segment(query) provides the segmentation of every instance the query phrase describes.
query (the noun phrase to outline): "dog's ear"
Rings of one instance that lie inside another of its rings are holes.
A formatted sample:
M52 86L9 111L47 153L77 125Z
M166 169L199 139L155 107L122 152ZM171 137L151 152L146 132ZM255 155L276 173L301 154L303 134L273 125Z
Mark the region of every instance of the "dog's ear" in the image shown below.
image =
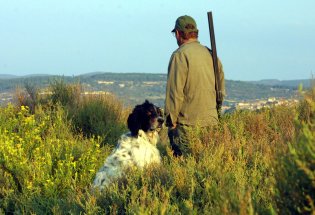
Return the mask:
M138 132L141 127L140 121L139 121L137 116L137 112L133 111L135 112L133 112L128 116L128 120L127 121L128 127L131 132L132 137L133 136L137 136L138 134Z

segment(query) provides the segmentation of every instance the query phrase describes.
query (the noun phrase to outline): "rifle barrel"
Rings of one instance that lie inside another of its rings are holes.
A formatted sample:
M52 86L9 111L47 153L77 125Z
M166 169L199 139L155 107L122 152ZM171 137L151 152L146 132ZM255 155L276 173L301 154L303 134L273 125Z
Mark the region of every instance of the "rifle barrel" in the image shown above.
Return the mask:
M219 68L217 56L217 52L215 39L214 28L212 12L211 11L207 13L208 17L209 29L210 34L210 38L212 53L213 63L216 81L215 88L216 88L217 96L217 101L221 101L222 103L223 97L222 99L220 94L219 96L219 92L221 89L220 83L221 84L219 77Z

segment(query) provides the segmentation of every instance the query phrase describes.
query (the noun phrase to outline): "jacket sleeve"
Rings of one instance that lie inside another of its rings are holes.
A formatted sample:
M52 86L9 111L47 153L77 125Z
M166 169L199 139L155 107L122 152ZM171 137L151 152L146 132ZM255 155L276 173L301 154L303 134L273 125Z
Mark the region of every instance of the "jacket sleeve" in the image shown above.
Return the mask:
M171 57L168 68L168 75L166 89L165 110L166 122L167 126L171 126L177 122L178 116L181 110L184 98L184 88L186 83L188 70L188 64L186 58L184 54L175 52Z

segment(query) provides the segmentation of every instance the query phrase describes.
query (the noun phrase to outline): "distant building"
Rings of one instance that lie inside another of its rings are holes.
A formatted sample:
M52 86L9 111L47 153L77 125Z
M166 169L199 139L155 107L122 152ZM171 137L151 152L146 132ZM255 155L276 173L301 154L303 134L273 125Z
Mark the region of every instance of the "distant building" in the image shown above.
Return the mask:
M99 84L111 85L114 84L114 81L97 81L98 85Z
M87 91L80 94L85 95L108 95L112 94L112 93L104 91L89 91L91 92Z

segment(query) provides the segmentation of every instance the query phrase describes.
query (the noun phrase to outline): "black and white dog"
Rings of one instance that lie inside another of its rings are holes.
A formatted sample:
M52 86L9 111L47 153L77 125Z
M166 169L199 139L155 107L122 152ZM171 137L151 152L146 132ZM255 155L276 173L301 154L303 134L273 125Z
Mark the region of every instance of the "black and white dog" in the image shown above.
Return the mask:
M129 116L127 122L130 132L122 135L118 142L117 146L111 154L107 158L104 164L97 173L94 181L93 186L101 189L109 185L113 181L124 175L123 174L126 169L134 167L142 169L146 166L153 163L159 164L161 160L160 154L156 146L159 139L158 131L162 128L163 121L163 114L161 109L146 100L143 104L137 105Z

